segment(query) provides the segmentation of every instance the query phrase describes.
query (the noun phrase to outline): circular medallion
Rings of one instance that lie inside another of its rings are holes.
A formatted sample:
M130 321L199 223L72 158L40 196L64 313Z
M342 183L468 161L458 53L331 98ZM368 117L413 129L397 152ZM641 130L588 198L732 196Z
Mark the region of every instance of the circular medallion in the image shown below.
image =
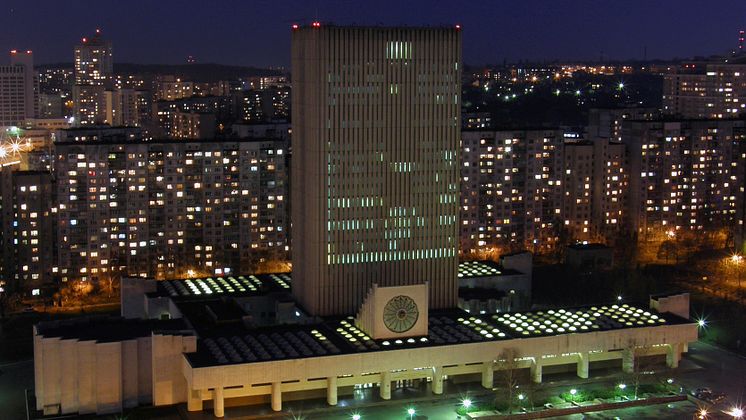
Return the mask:
M386 327L391 331L397 333L402 333L411 329L416 323L419 316L419 312L416 304L414 300L407 296L401 295L394 297L388 301L384 308L383 315L383 320Z

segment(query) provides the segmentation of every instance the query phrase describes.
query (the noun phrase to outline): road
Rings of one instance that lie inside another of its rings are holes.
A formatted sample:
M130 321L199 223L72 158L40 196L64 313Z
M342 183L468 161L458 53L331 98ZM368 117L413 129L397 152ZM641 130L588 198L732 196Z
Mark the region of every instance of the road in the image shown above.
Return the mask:
M25 390L33 388L34 383L33 360L25 360L17 362L4 364L0 364L0 417L4 420L25 420Z

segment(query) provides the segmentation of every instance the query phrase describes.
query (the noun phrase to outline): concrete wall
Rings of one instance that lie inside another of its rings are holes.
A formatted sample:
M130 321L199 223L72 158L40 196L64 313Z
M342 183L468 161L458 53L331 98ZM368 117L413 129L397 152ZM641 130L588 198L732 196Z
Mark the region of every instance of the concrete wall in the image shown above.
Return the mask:
M196 336L178 336L154 334L152 338L152 392L154 405L167 405L185 402L187 397L187 383L182 371L181 365L182 353L196 352Z
M651 297L650 302L650 307L661 313L671 313L686 319L690 319L690 296L688 292L674 295L657 297Z
M452 373L448 370L471 366L471 370L479 371L484 364L490 365L507 348L515 349L518 357L527 360L541 360L543 364L568 363L578 359L575 354L591 354L590 360L595 361L611 356L595 356L606 353L618 359L621 350L634 346L655 346L665 350L665 344L693 342L697 340L697 328L695 324L685 324L555 336L464 344L445 347L440 346L278 361L194 368L184 359L184 374L192 389L205 391L211 388L244 387L242 392L258 393L258 388L264 387L263 391L270 392L268 384L281 382L283 390L304 389L325 386L323 379L329 377L361 376L372 374L370 382L376 383L380 380L375 373L443 366L445 374L466 373L462 371ZM346 385L341 377L337 386ZM233 394L240 394L241 390L234 390Z
M145 293L156 292L156 281L152 279L135 278L125 277L121 279L120 301L121 305L121 315L125 318L147 318L145 303Z
M416 285L385 287L380 287L374 284L367 296L356 319L356 325L375 339L402 338L416 336L424 336L428 334L428 283ZM388 329L384 322L384 308L391 299L401 295L406 296L412 299L417 306L418 316L416 322L409 330L402 333L397 333Z
M94 413L98 415L119 412L123 409L154 402L153 390L158 388L161 405L185 401L186 384L181 367L181 353L196 351L196 338L189 337L156 335L157 353L153 351L153 337L146 337L114 342L81 341L74 339L47 338L34 334L35 390L37 402L36 409L48 414Z

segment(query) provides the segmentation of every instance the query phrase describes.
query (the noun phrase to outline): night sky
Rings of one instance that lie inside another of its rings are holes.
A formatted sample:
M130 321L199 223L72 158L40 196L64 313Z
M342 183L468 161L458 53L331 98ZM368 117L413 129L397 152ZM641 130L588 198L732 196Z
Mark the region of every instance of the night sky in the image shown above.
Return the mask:
M34 49L36 63L71 62L73 45L83 36L91 34L97 26L113 41L115 62L150 63L183 63L187 55L194 55L199 62L263 66L286 66L289 62L289 25L317 20L339 24L433 25L460 23L464 29L464 59L467 64L500 63L506 60L599 59L602 53L605 59L642 59L645 45L648 58L670 58L723 53L736 46L738 29L746 27L746 0L489 0L476 1L414 0L385 1L259 0L134 0L57 1L49 0L0 0L0 51ZM8 60L4 52L0 57L0 64Z

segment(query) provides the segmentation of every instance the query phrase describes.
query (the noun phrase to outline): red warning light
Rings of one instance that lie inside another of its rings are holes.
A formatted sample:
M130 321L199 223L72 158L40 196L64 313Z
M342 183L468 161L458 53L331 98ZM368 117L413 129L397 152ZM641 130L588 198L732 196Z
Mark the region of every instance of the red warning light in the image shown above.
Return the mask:
M314 27L319 28L321 26L320 22L313 22L312 25Z
M83 37L85 38L82 38L82 42L85 43L87 42L87 38Z
M30 54L33 52L31 50L27 50L26 53L26 54Z
M100 34L101 31L100 28L96 28L95 32L97 33L95 34Z
M458 30L462 29L461 28L461 26L462 25L459 24L455 25L455 28Z
M17 50L11 50L10 53L13 54L17 54Z
M293 24L292 27L292 29L296 30L299 29L299 25L297 24Z

